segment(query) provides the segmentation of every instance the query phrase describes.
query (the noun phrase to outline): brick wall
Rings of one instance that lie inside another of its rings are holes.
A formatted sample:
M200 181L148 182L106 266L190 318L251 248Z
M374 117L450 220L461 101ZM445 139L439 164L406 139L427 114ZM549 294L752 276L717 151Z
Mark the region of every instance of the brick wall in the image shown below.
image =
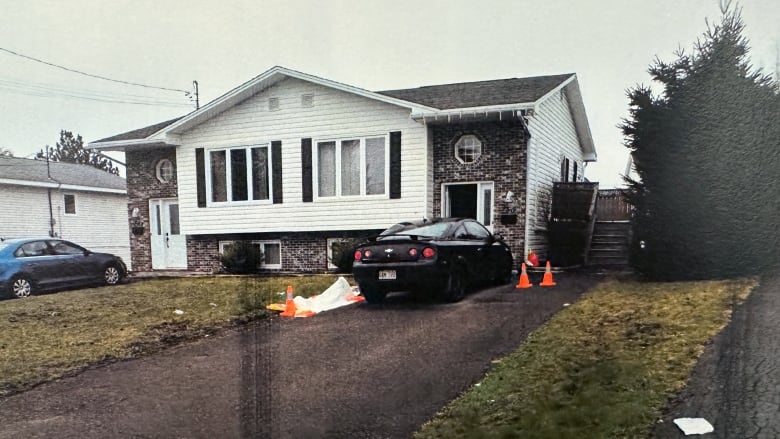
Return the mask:
M132 267L134 271L152 271L151 258L149 198L176 198L178 192L175 172L171 183L161 183L156 176L156 165L162 159L170 159L176 170L176 159L174 147L170 147L127 152L125 157L127 166L126 171L128 198L128 209L127 214L131 229L130 238ZM143 228L143 234L135 235L132 231L134 224L131 214L134 207L139 209L141 224Z
M527 135L521 123L517 121L494 121L431 126L434 149L434 210L437 216L442 212L442 184L449 183L485 182L492 181L494 185L493 203L494 221L494 233L501 233L511 248L516 261L522 259L524 250L526 170L527 154ZM475 162L468 164L461 163L454 155L454 146L460 137L468 134L476 135L482 142L482 155ZM517 205L517 223L513 225L501 225L500 214L506 212L509 206L502 200L509 190L515 194Z
M378 234L381 230L364 231L314 232L274 234L239 234L187 236L187 248L188 270L213 273L220 271L219 256L219 241L253 240L264 241L281 241L281 256L282 266L281 270L260 270L270 272L320 273L328 271L327 242L328 238L342 238L365 237Z

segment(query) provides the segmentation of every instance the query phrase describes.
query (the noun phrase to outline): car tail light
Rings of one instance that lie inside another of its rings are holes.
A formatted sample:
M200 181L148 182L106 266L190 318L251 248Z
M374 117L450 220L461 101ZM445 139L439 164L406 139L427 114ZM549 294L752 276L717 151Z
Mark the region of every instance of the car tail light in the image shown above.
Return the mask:
M415 248L410 248L408 252L408 254L412 257L417 257L418 253L418 250Z
M372 253L370 249L365 249L363 253L364 257L369 258L371 257Z
M361 251L360 250L356 250L354 254L354 259L355 261L359 261L361 259L362 255Z
M425 247L422 253L423 257L427 258L431 258L435 256L436 252L433 248L429 247Z

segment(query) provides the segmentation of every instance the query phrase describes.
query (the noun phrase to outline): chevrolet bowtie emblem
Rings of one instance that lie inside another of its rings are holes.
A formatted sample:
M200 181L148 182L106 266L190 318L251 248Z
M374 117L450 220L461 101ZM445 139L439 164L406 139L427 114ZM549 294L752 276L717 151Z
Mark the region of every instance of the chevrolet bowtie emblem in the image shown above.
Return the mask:
M388 253L392 253L394 250L391 248L389 248L384 250L386 251L384 252Z

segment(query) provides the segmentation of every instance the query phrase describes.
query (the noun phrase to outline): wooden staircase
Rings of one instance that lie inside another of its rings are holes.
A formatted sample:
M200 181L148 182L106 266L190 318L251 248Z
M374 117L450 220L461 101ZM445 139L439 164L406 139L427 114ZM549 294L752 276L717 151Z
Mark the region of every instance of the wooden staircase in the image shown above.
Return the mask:
M629 267L629 245L631 237L631 227L629 221L601 221L597 220L594 227L587 259L587 266L615 269L624 269Z

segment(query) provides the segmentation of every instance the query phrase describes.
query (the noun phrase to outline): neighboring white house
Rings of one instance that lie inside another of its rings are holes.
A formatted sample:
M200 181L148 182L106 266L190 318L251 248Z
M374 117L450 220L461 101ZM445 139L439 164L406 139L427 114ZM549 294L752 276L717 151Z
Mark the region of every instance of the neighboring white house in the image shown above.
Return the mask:
M118 255L130 266L129 230L127 210L127 199L124 179L90 166L66 163L7 157L0 157L0 234L0 238L54 236L69 240L97 252L105 252Z
M136 226L131 239L133 263L137 270L172 269L211 271L222 248L236 240L251 240L264 251L266 269L290 271L325 271L329 265L330 246L335 241L374 234L398 222L427 217L465 216L474 218L505 237L519 261L530 246L544 253L543 195L555 181L582 181L585 162L595 161L596 155L576 75L568 74L430 86L411 89L374 92L276 66L186 116L93 142L89 147L126 152L129 207L138 214L127 219Z

